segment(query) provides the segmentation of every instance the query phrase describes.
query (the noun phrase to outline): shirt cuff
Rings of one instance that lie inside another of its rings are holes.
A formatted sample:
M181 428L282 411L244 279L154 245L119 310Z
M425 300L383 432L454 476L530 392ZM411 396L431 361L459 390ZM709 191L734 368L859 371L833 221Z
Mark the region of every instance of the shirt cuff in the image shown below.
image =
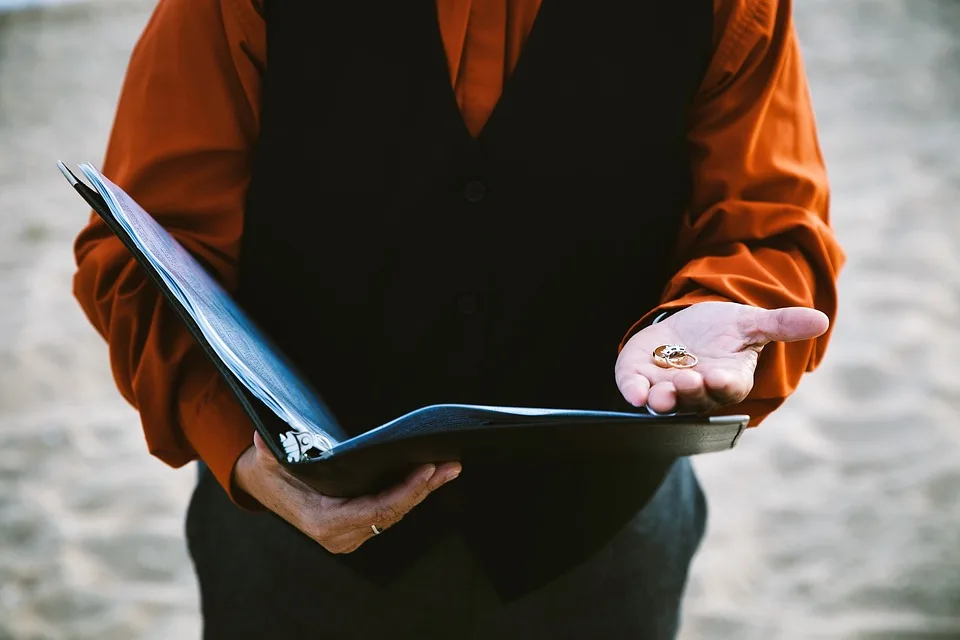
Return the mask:
M208 374L207 382L197 394L191 394L188 389L183 389L180 411L180 424L183 434L197 455L208 467L215 478L235 505L248 511L259 511L265 509L260 503L237 487L233 481L233 470L239 458L253 443L254 426L244 409L220 374L212 366L204 371Z

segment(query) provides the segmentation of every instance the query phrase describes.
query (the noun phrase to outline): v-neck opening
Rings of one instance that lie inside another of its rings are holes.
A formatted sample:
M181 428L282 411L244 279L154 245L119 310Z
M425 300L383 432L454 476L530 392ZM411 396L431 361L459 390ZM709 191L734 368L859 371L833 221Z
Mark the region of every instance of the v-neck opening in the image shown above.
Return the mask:
M473 135L457 100L456 87L451 81L450 64L444 41L435 0L423 0L430 4L431 30L436 56L439 61L438 70L443 81L446 106L454 110L457 122L458 135L463 135L473 146L481 143L485 135L508 103L512 100L515 92L515 85L526 71L531 55L535 50L542 26L542 18L545 7L551 5L550 0L542 0L533 21L525 42L518 56L512 72L504 78L501 92L478 133Z

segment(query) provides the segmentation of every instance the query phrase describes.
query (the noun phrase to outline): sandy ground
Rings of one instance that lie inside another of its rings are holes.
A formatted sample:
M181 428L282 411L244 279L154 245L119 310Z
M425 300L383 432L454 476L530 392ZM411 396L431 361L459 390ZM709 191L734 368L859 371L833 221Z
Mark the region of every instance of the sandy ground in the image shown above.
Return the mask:
M948 0L804 0L797 15L833 185L835 225L851 259L842 279L842 308L829 358L781 411L733 452L702 457L695 462L710 496L712 516L708 541L696 562L686 609L684 639L960 639L960 319L960 218L955 210L960 192L960 120L954 116L960 106L960 6ZM107 369L106 350L70 296L71 242L86 214L55 169L55 160L99 162L127 56L152 4L141 0L100 0L0 17L0 640L52 638L190 638L198 634L196 592L182 537L182 516L193 480L192 469L171 471L146 454L135 414L118 397Z

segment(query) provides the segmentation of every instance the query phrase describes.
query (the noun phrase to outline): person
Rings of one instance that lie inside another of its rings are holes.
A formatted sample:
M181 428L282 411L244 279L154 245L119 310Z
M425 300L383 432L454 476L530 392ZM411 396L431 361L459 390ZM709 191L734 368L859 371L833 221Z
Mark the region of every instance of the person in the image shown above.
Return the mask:
M754 427L770 415L823 359L837 307L837 277L845 258L829 222L829 189L789 0L685 0L674 2L491 0L337 3L244 0L160 0L129 59L103 169L212 272L308 378L353 435L419 406L439 402L748 414ZM94 215L76 240L75 296L107 343L118 390L138 409L150 452L174 468L199 459L199 479L185 521L189 548L199 581L205 638L317 637L572 638L675 638L689 566L704 533L707 504L688 460L426 465L381 494L346 500L321 495L287 472L267 450L235 398L125 249ZM680 345L700 360L693 368L664 367L651 354L660 345Z

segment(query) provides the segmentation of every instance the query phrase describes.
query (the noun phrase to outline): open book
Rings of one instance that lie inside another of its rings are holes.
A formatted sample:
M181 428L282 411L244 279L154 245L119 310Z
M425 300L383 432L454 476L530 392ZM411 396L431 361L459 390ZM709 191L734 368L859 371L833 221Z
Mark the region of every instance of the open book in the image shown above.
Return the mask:
M327 495L352 496L375 491L402 477L414 464L468 459L492 462L505 459L557 457L575 459L604 456L677 457L732 448L748 423L748 416L701 417L689 415L659 416L645 411L629 412L443 404L423 407L350 439L316 392L202 265L128 195L88 163L78 166L92 188L59 162L59 170L133 255L206 352L246 410L257 429L278 460L298 476Z

